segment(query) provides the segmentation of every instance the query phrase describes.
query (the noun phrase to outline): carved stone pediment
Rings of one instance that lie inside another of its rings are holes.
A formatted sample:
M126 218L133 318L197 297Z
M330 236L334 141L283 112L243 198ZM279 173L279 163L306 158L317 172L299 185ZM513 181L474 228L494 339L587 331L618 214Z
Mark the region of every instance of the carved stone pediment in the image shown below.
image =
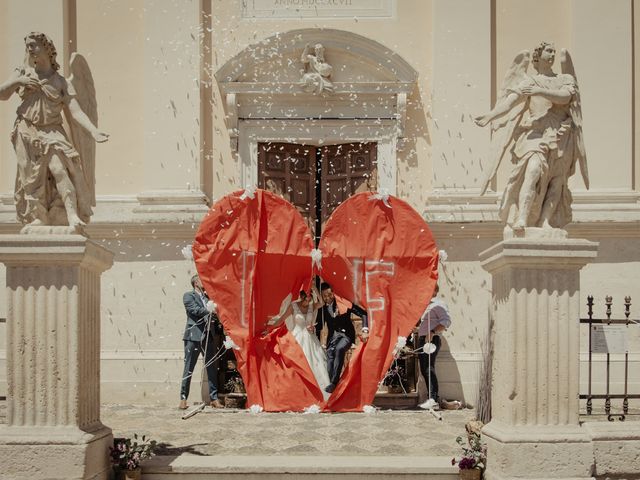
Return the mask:
M302 29L275 35L247 48L228 61L215 75L225 102L228 126L233 149L237 146L238 121L245 119L290 119L294 118L315 119L391 119L397 122L399 139L403 136L407 96L415 87L418 73L397 54L379 43L362 36L345 31L328 29ZM302 60L307 58L324 60L314 70ZM323 68L323 63L331 69Z

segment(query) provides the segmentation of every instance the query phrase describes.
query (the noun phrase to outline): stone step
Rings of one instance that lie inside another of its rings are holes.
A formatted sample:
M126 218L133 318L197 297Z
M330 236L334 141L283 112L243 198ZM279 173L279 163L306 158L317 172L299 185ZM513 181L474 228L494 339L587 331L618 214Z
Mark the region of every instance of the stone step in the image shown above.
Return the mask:
M202 456L187 454L176 456L157 456L146 462L143 469L142 480L202 480L206 479L225 480L324 480L345 478L351 480L458 480L458 468L451 465L451 457L371 456Z
M416 409L418 404L418 392L398 393L390 393L384 392L382 393L376 393L373 404L375 406L382 409L405 410Z

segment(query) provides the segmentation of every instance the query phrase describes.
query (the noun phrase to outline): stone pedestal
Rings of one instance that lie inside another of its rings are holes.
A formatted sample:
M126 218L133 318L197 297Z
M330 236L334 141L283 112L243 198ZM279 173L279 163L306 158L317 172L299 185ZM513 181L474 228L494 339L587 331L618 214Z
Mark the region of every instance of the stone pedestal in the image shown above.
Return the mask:
M0 478L25 479L70 479L107 478L109 470L108 448L112 443L111 430L100 423L100 275L113 264L113 254L81 235L44 234L0 235L0 261L6 265L7 283L7 424L0 429Z
M571 240L564 238L525 238L508 238L480 254L482 265L492 276L494 339L492 390L492 420L484 429L489 451L486 479L527 478L591 478L593 456L590 436L579 424L579 355L580 269L596 257L598 244L584 240Z

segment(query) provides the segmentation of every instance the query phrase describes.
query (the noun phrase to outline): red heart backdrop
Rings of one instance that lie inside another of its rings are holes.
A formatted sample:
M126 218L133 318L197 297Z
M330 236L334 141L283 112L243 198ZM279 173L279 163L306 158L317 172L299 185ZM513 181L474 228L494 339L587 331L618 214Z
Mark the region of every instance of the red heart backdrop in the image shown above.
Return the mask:
M331 285L335 293L367 309L370 329L369 340L357 347L336 389L327 402L326 409L334 411L361 411L364 405L371 404L380 381L390 366L398 336L407 337L428 305L437 281L437 248L427 224L413 208L402 200L392 197L383 202L368 192L351 196L336 209L325 226L319 247L323 254L321 277Z
M258 190L253 198L243 198L239 191L224 197L213 206L201 224L193 246L196 267L207 291L218 304L219 316L227 333L241 349L235 351L239 370L245 382L249 405L258 404L268 411L299 411L315 403L330 411L358 411L372 402L379 382L389 367L398 336L407 336L428 304L437 280L437 248L426 223L408 204L396 198L389 198L389 207L369 193L356 194L340 205L327 223L320 245L323 254L321 276L331 284L336 294L354 301L368 310L371 328L369 341L357 348L332 396L325 402L300 346L284 324L263 336L267 320L279 312L282 300L289 294L296 299L300 289L308 287L312 276L311 251L313 245L310 232L301 216L291 204L270 192Z

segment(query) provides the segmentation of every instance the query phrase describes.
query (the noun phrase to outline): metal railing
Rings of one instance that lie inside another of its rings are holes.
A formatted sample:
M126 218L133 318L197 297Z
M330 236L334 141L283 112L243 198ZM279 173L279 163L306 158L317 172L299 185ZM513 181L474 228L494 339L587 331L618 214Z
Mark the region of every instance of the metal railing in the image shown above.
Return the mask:
M629 368L628 329L630 325L639 325L638 320L630 319L631 296L625 296L625 304L624 319L611 319L613 300L612 296L605 296L606 309L605 314L606 318L594 318L593 313L594 300L593 296L589 294L587 303L588 309L588 318L581 318L580 323L589 325L588 338L589 342L588 359L588 394L580 394L580 399L586 399L586 411L588 416L593 414L593 399L605 399L605 414L609 421L614 421L616 417L623 422L629 413L629 399L640 399L640 394L629 394L628 388L629 384ZM624 393L611 393L611 354L624 354ZM605 394L593 393L593 355L606 355L606 390ZM622 413L611 414L611 401L622 399ZM626 326L625 331L616 326Z

